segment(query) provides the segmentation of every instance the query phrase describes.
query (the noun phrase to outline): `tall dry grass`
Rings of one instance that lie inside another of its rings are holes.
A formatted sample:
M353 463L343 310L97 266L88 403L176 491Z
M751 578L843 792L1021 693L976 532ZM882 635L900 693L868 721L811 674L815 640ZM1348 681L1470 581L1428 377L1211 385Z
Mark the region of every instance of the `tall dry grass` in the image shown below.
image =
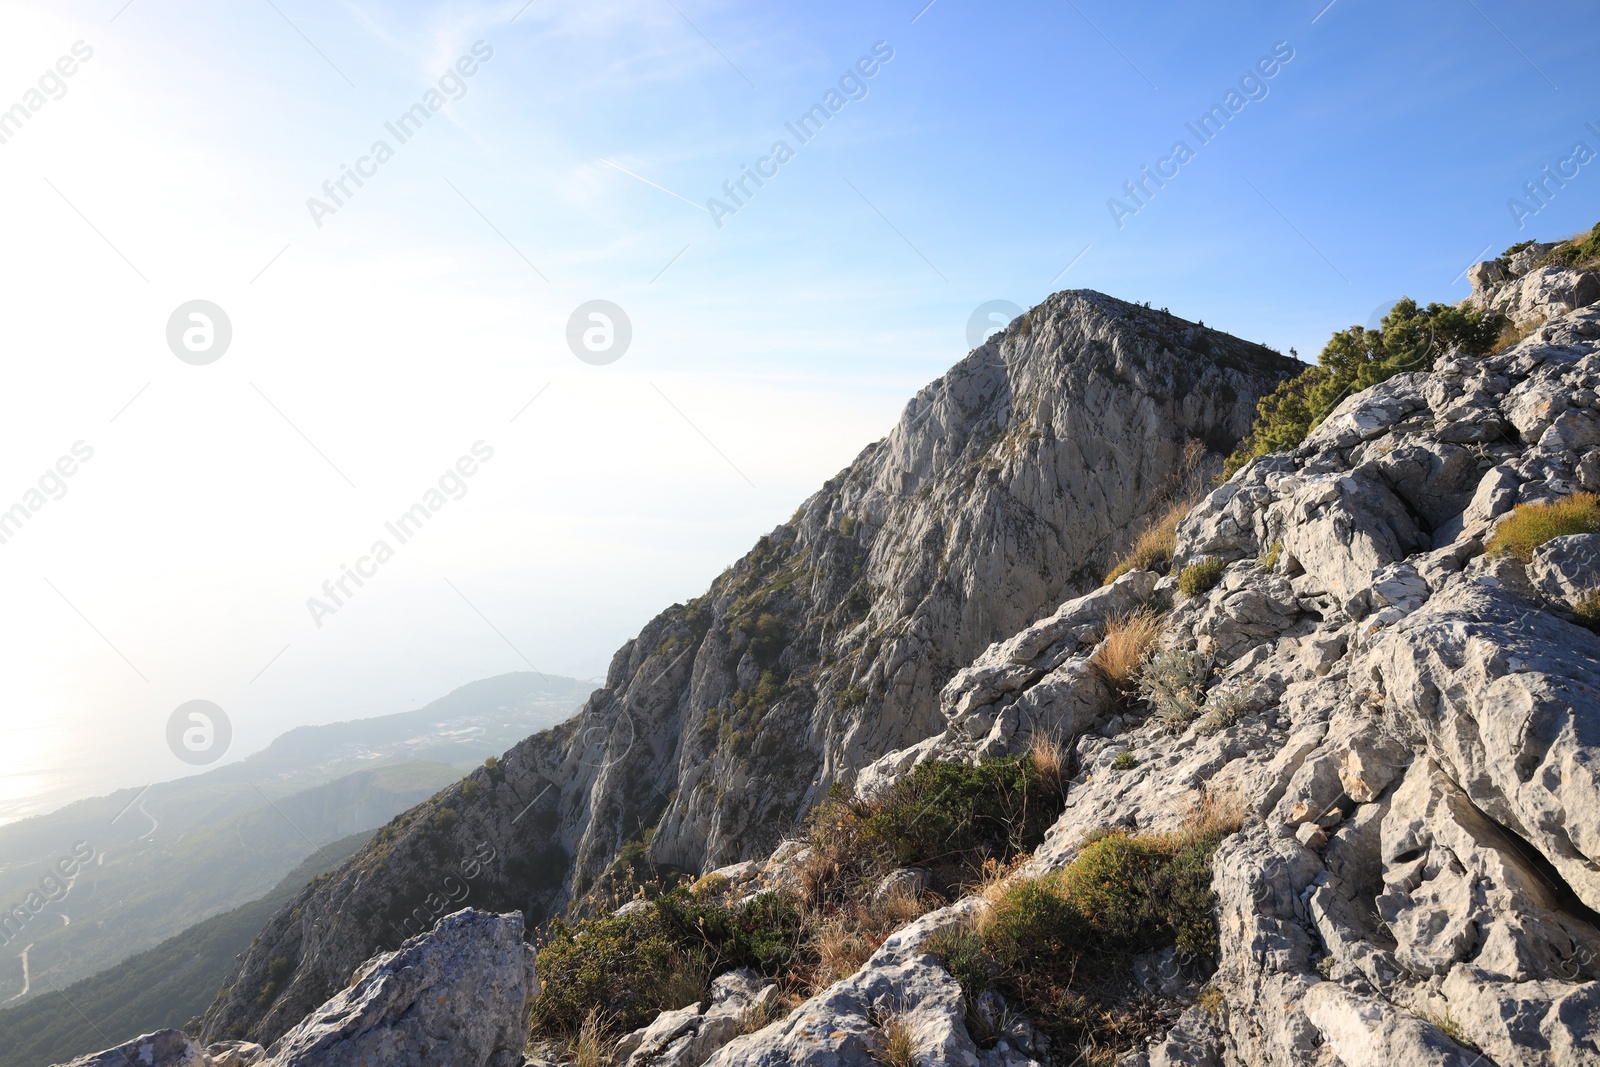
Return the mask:
M1140 610L1119 618L1108 620L1104 637L1091 657L1091 662L1115 689L1121 692L1131 692L1137 685L1140 671L1163 630L1161 619L1154 611Z
M1105 578L1106 585L1132 570L1151 570L1164 572L1168 567L1176 549L1177 526L1195 503L1186 498L1174 503L1142 530L1127 553L1120 557Z

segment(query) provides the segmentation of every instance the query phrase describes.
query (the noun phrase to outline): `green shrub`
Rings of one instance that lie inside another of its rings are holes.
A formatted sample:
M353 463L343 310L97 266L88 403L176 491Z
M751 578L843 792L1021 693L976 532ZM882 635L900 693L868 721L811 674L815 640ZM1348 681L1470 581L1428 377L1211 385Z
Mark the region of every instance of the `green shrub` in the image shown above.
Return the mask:
M1559 245L1550 252L1549 260L1565 266L1583 269L1591 269L1600 264L1600 224L1596 224L1588 234L1575 237Z
M570 923L559 918L551 922L541 935L537 965L542 988L534 1003L532 1031L537 1038L573 1040L596 1008L608 1034L621 1034L649 1023L660 1011L682 1007L702 997L714 975L738 967L752 967L769 977L778 978L795 960L803 916L792 897L776 893L761 894L737 909L679 887L640 909L624 914L608 913Z
M858 684L850 683L837 690L836 697L837 706L844 709L858 707L865 704L869 695L867 689Z
M1179 593L1185 597L1192 598L1198 597L1210 591L1219 582L1226 567L1225 561L1214 557L1207 557L1184 568L1180 573L1177 585Z
M1552 503L1530 503L1517 506L1497 527L1486 546L1487 553L1492 556L1511 555L1525 564L1530 561L1533 553L1538 547L1557 537L1574 534L1600 533L1600 500L1594 493L1575 493Z
M1114 770L1125 770L1132 769L1138 766L1139 762L1136 756L1130 751L1124 750L1114 759L1111 765Z
M945 888L971 878L987 859L1004 860L1039 843L1062 808L1061 784L1042 775L1033 760L1023 755L986 760L976 766L934 761L923 763L897 782L887 795L871 801L861 801L846 793L831 796L811 814L806 837L825 876L812 890L818 897L856 891L895 868L913 866L930 868Z
M1257 403L1257 416L1250 433L1225 464L1224 473L1230 476L1253 457L1296 447L1347 396L1380 383L1402 372L1431 370L1438 354L1455 349L1477 357L1493 350L1504 319L1497 313L1436 303L1420 308L1412 298L1399 300L1374 331L1357 325L1334 334L1319 356L1319 364L1284 382Z
M1106 833L1086 843L1075 860L1060 872L1014 882L1000 891L981 930L981 955L993 964L993 982L1010 1002L1026 1012L1062 1049L1127 1048L1140 1036L1127 1019L1133 961L1137 956L1171 946L1188 965L1215 959L1218 953L1210 861L1227 828L1198 824L1179 834ZM948 957L968 967L974 952L949 951Z

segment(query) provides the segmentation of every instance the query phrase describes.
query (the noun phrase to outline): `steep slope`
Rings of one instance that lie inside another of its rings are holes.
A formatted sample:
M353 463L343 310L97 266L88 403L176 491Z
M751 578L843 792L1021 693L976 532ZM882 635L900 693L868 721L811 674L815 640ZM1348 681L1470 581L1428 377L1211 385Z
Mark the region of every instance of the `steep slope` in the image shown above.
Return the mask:
M395 822L332 878L308 889L272 919L205 1019L206 1041L235 1036L271 1041L346 982L354 966L468 895L476 907L524 910L535 920L597 883L626 842L644 842L652 862L697 870L766 852L814 799L879 756L938 731L938 690L983 647L1093 584L1151 514L1193 483L1203 455L1226 453L1248 429L1256 397L1300 365L1258 346L1089 291L1053 295L913 398L890 436L871 446L693 602L668 608L614 656L606 681L574 720L532 738ZM286 987L274 984L274 960L293 968Z
M1135 571L992 646L943 691L944 732L885 758L859 779L861 789L882 789L924 759L968 761L1025 748L1035 734L1069 739L1071 774L1064 813L1010 885L1036 889L1075 864L1107 833L1176 833L1201 810L1240 820L1211 858L1219 952L1212 961L1156 952L1128 967L1126 1001L1107 1010L1113 1044L1091 1051L1124 1067L1187 1064L1486 1067L1576 1067L1600 1063L1600 558L1600 490L1600 309L1562 310L1515 347L1483 359L1443 358L1434 372L1404 374L1348 399L1296 450L1256 459L1205 498L1180 525L1174 568L1210 562L1214 580L1178 594L1176 577ZM972 927L1001 894L992 889L926 915L891 936L860 972L822 991L782 1019L719 1050L707 1066L874 1064L884 1003L892 1004L922 1040L919 1062L997 1067L1085 1062L1091 1049L1042 1043L1023 1006L986 991L979 1013L995 1027L979 1046L959 981L927 953L932 935ZM1147 675L1173 684L1148 703L1117 695L1094 664L1110 619L1133 597L1158 603L1175 598ZM1115 1032L1116 1010L1160 1018L1162 1034L1146 1048ZM780 884L798 868L792 849L729 876ZM1119 884L1123 871L1101 868L1095 884ZM1565 502L1564 524L1535 508Z
M367 831L331 843L304 861L263 897L197 923L150 949L92 976L0 1012L0 1067L33 1067L66 1061L106 1045L111 1040L183 1025L204 1011L231 966L272 913L313 878L347 859L372 835ZM95 1020L93 1029L84 1026L84 1018Z

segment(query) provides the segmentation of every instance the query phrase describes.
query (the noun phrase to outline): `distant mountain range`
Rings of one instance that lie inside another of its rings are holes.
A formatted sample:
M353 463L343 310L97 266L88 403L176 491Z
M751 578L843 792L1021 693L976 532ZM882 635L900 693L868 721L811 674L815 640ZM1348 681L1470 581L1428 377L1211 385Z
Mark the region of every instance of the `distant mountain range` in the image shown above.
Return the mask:
M0 1016L0 1067L35 1067L64 1062L111 1042L107 1035L148 1033L165 1027L180 1027L207 1007L233 962L273 911L308 882L353 854L372 834L368 830L328 844L303 862L263 897L203 921L151 948L91 977L71 984L59 992L47 990Z
M247 759L183 779L77 802L50 814L0 826L0 1004L9 1006L88 977L209 917L259 899L299 864L330 843L376 827L521 739L571 716L590 686L571 679L516 673L471 683L418 710L381 717L292 730Z

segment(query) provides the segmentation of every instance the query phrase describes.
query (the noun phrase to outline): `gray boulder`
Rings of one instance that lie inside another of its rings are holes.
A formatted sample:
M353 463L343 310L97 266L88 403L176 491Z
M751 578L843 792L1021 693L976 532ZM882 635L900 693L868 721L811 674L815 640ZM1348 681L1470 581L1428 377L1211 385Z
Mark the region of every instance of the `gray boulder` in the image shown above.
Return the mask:
M213 1062L202 1047L181 1030L165 1029L141 1036L131 1041L107 1050L76 1059L64 1067L192 1067L212 1067Z
M444 917L431 932L408 940L398 950L373 957L353 975L350 985L271 1045L264 1067L438 1067L521 1067L532 1001L538 990L532 947L524 942L521 913L493 915L468 908Z

